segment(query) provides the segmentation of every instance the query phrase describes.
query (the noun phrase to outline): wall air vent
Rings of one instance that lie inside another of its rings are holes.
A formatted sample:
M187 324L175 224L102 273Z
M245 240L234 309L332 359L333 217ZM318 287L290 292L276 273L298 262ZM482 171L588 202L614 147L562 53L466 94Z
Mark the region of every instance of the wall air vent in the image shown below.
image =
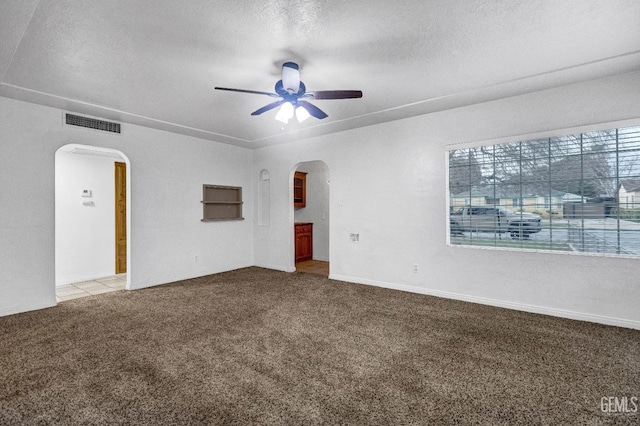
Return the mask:
M114 133L121 133L121 127L120 123L106 121L88 117L71 114L67 113L65 116L65 124L87 128L96 130L109 132Z

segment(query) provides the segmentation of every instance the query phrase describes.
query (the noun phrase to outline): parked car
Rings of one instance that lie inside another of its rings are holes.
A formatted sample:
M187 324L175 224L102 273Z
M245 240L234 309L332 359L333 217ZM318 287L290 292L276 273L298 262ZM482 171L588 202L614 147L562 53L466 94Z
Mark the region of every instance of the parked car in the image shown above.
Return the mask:
M508 232L512 238L526 238L530 235L541 231L541 218L539 215L525 212L514 212L502 206L465 206L450 214L450 230L452 234L459 234L463 232L483 232L504 233Z

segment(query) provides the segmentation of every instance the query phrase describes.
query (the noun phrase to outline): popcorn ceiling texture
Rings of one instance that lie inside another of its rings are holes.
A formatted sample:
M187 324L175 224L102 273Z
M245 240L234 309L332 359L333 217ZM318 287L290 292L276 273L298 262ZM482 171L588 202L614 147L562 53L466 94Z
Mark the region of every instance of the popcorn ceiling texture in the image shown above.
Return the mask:
M580 0L547 1L477 0L426 1L422 0L274 0L223 2L206 0L172 1L111 0L94 2L26 0L0 3L0 95L115 121L139 125L253 149L491 101L639 70L640 2L629 0L590 1ZM320 103L329 118L288 123L284 131L274 112L251 118L250 113L266 104L267 97L234 93L214 93L215 86L271 91L281 75L282 62L297 62L308 90L363 90L363 99ZM517 108L520 117L527 116Z

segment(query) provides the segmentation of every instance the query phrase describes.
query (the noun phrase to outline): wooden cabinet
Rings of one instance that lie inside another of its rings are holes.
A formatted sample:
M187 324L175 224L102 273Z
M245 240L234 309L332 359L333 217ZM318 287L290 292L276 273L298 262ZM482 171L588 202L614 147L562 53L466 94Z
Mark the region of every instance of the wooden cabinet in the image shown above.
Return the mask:
M313 244L313 223L295 223L295 229L294 233L295 243L295 263L307 260L312 260L313 256L312 250Z
M294 176L293 183L294 203L294 207L306 207L306 177L307 173L295 171Z

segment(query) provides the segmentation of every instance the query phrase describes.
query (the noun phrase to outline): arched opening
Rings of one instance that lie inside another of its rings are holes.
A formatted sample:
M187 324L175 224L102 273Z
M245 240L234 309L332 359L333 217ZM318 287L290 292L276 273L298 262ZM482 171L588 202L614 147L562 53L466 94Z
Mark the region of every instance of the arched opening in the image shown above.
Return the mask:
M130 219L130 173L129 160L122 152L111 149L70 143L58 149L55 156L55 274L56 298L57 302L85 296L130 288Z
M323 161L317 160L298 164L293 170L293 180L291 184L294 233L294 257L296 271L312 273L328 277L330 268L330 246L329 242L330 228L330 175L328 165ZM304 203L300 203L300 197L304 197ZM299 187L304 183L304 188Z

